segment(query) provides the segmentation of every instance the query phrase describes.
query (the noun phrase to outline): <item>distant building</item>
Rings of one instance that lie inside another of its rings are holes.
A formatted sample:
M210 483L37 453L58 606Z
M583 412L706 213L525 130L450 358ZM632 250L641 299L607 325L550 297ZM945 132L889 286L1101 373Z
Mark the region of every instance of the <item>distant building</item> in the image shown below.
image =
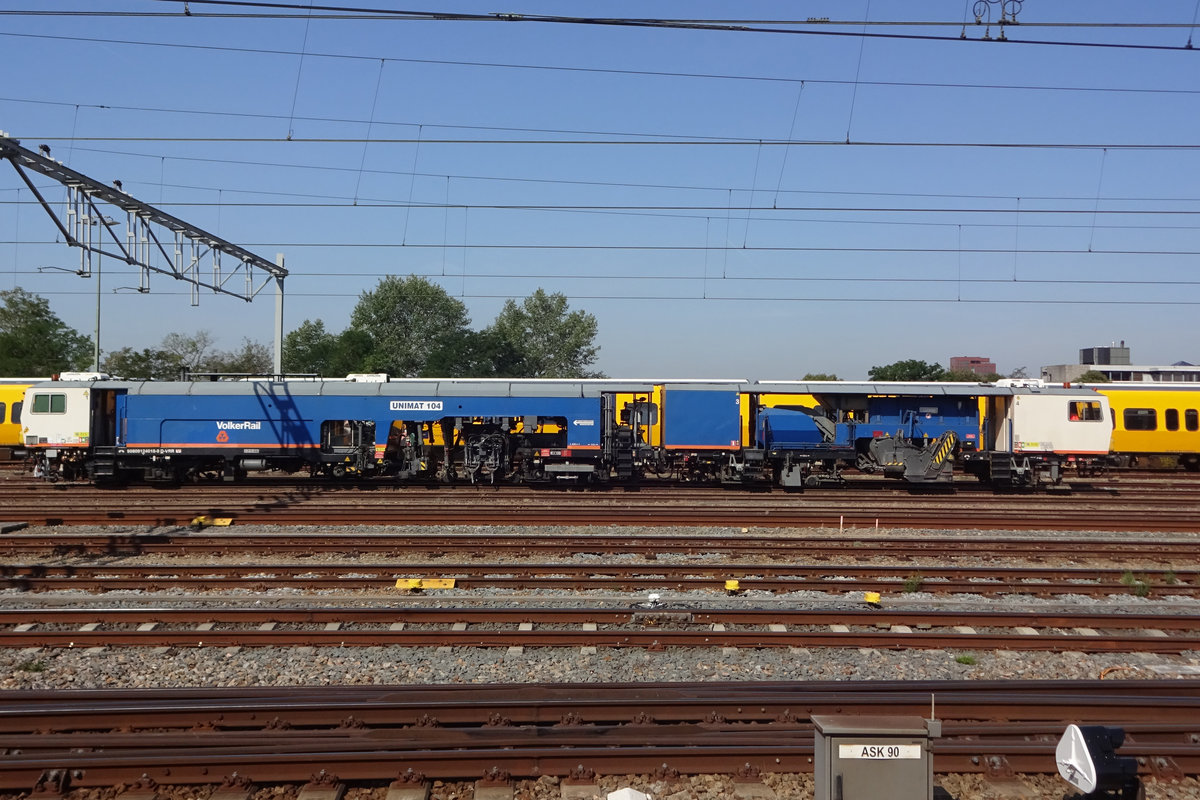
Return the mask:
M955 372L973 372L981 376L985 376L997 374L996 365L989 359L985 357L979 357L959 356L950 358L950 371Z
M1130 348L1126 347L1123 339L1118 346L1084 348L1080 350L1079 360L1081 365L1130 365Z
M1169 365L1136 365L1131 363L1131 350L1121 341L1119 345L1085 348L1080 350L1079 363L1044 366L1041 370L1041 379L1055 383L1076 381L1085 372L1096 371L1105 374L1110 381L1126 382L1171 383L1200 383L1200 367L1185 361L1178 361Z

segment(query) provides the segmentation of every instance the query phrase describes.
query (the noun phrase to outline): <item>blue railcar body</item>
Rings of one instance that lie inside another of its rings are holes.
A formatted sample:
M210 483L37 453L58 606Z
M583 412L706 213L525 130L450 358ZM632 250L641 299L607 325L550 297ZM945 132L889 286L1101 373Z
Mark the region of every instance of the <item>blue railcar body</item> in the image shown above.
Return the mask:
M517 397L494 395L460 395L440 392L426 395L370 390L371 394L325 394L306 390L318 384L251 384L254 393L197 394L186 390L187 383L172 391L169 384L158 384L152 392L139 391L118 395L117 408L119 431L117 445L130 448L245 448L300 448L320 446L322 424L331 420L368 420L375 423L375 444L385 446L392 421L400 419L410 422L437 422L447 417L486 418L532 416L559 420L566 434L565 447L599 447L601 400L596 396L558 395Z

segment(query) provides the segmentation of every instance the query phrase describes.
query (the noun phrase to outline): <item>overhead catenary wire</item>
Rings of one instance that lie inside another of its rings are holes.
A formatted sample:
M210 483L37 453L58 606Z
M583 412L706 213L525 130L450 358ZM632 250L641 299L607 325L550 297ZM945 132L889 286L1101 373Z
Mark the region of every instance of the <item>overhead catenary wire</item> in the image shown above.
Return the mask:
M746 192L750 191L749 187L652 183L492 175L474 175L459 173L432 173L416 172L418 177L450 178L463 181L484 181L587 186L659 189L672 190L725 192L730 189ZM99 148L75 148L80 151L158 160L162 158L169 160L333 172L354 173L354 168L325 164L307 164L178 155L149 154ZM1014 195L976 193L852 191L832 189L799 189L779 188L781 194L888 197L924 197L1013 200ZM1100 199L1107 201L1113 200L1147 202L1200 202L1200 197L1177 197L1173 198L1124 196L1107 196ZM239 190L221 186L222 191L269 196L317 196L337 199L335 195L323 194L318 195L267 190ZM1095 195L1026 195L1028 200L1095 200ZM365 173L388 176L408 176L415 173L405 170L391 170L376 168L364 168ZM179 188L217 191L217 187L174 184Z
M246 242L246 247L393 249L441 249L446 247L473 250L584 251L676 252L723 251L754 253L795 252L818 253L874 253L1008 255L1014 254L1013 248L856 246L824 245L641 245L608 244L470 243L419 242L415 243L312 242ZM1071 249L1029 248L1014 251L1019 255L1156 256L1200 256L1200 250L1097 249ZM41 245L62 244L51 240L0 240L0 244ZM310 272L306 274L348 274L343 272L320 273ZM531 277L518 275L505 275L505 277ZM610 276L596 275L601 278Z
M197 5L213 5L240 8L265 8L277 10L270 17L279 18L278 10L331 12L352 19L358 14L404 21L467 22L582 25L587 26L674 29L739 33L750 33L824 37L849 37L894 40L933 41L974 44L999 42L1024 45L1175 51L1190 51L1190 46L1059 40L1014 39L1003 34L1004 30L1020 27L1012 23L996 23L1002 34L995 40L987 34L980 38L908 33L886 33L823 29L827 23L815 23L811 20L749 20L671 19L620 17L580 17L512 12L473 13L442 11L435 12L377 8L315 5L275 2L250 2L246 0L195 0ZM1139 27L1189 28L1186 23L1165 23L1160 25L1143 23ZM267 18L268 14L253 15L245 13L230 16ZM185 13L181 11L173 16L197 16L197 12ZM861 21L834 23L840 25L862 25ZM959 22L943 22L945 26L959 27ZM180 0L153 0L176 3ZM812 29L791 26L810 25ZM903 23L914 26L918 21ZM765 27L778 24L785 27Z
M309 51L306 57L363 61L381 60L402 63L477 67L493 69L535 70L623 75L643 77L660 77L789 83L804 82L829 85L853 85L855 81L848 79L827 79L808 77L742 75L721 73L702 73L622 68L611 68L423 58ZM865 80L859 82L861 86L1024 90L1169 94L1200 94L1200 89L1153 87L1096 87L1011 84L887 81ZM188 50L198 50L292 57L301 55L301 51L271 48L185 43L177 43L0 31L0 36L9 37L96 43L110 46L115 44ZM241 112L245 116L261 116L267 118L287 118L283 115L250 114ZM363 122L355 119L326 119L326 121ZM216 114L225 113L238 115L238 112L204 112ZM408 122L383 123L413 125Z
M990 250L979 248L938 248L934 249L926 248L843 248L837 247L827 248L815 247L793 248L782 248L760 247L752 245L746 247L743 239L743 246L733 247L727 245L723 246L713 247L706 243L703 247L698 246L676 247L669 244L647 246L614 244L602 245L575 244L571 245L523 244L494 244L480 243L468 244L464 241L468 238L463 234L464 244L449 244L445 241L448 222L448 216L443 222L443 241L435 243L412 242L402 241L398 243L373 244L368 242L357 242L346 244L331 242L281 243L276 246L299 247L373 247L408 248L413 249L443 247L443 260L442 267L443 277L448 277L454 279L462 278L483 279L501 277L520 279L555 279L602 280L611 279L611 276L599 275L584 276L572 275L509 274L503 275L474 272L468 273L464 267L461 273L456 272L449 276L445 276L446 268L444 257L445 248L459 249L465 252L469 250L494 249L505 248L503 249L572 250L606 250L610 251L635 250L710 250L727 252L731 250L747 250L751 252L766 252L796 250L838 252L875 252L886 253L890 252L905 253L909 252L924 253L938 253L945 252L962 254L967 253L1011 253L1018 248L1003 248L996 250ZM544 211L563 212L599 213L642 213L653 214L662 211L680 211L703 214L715 207L696 204L681 204L677 206L637 205L631 206L609 205L604 206L574 205L567 204L561 205L528 205L522 204L502 205L479 204L459 202L449 203L450 194L449 189L450 175L435 173L419 173L415 168L407 172L400 170L391 171L385 170L377 170L382 174L390 174L409 175L415 177L419 175L427 175L445 180L445 201L438 203L412 202L411 198L412 188L410 183L410 202L406 203L390 202L385 202L374 204L367 198L358 197L358 188L356 184L354 201L367 201L365 208L406 208L439 209L446 211L463 208L464 215L463 226L467 226L465 216L467 212L473 210L486 212L491 210L504 211L522 211L527 210L540 212ZM802 211L817 213L856 214L869 214L888 213L888 209L881 210L876 207L854 207L849 204L841 206L800 205L796 206L786 206L780 209L772 207L761 207L752 202L744 205L739 205L733 202L730 194L731 201L716 208L728 215L732 211L745 213L746 221L762 219L775 219L779 218L766 216L778 211L782 214L795 213ZM1123 209L1100 209L1090 208L1078 211L1069 209L1046 208L1032 210L1022 207L1022 227L1039 227L1039 222L1028 222L1023 218L1029 215L1043 214L1070 214L1087 213L1093 215L1093 231L1097 228L1120 227L1134 229L1159 228L1166 230L1194 230L1194 226L1169 226L1151 225L1145 226L1123 225L1108 225L1104 215L1129 214L1147 215L1159 213L1157 208L1131 210L1127 208ZM598 132L588 131L580 133L572 131L546 131L557 135L564 133L568 136L615 137L622 136L630 139L643 136L661 138L673 138L677 141L666 141L662 144L684 143L688 145L703 144L705 140L710 138L722 145L739 143L745 145L752 145L758 148L759 154L764 146L763 140L757 138L740 141L725 139L717 137L685 137L681 136L665 137L655 134ZM986 143L949 143L921 142L919 143L899 143L899 146L935 147L941 146L964 147L996 146L1013 147L1051 147L1055 148L1072 147L1095 150L1101 148L1105 153L1109 149L1121 149L1120 145L1104 144L1072 144L1064 142L1055 143L1048 145L1007 143L1003 144L990 145ZM1017 250L1022 254L1027 252L1033 254L1043 253L1066 254L1070 255L1085 254L1090 256L1107 254L1146 256L1174 254L1192 256L1194 252L1185 249L1173 252L1165 251L1131 249L1131 250L1097 251L1075 250L1033 249L1035 250ZM809 281L829 281L844 280L850 282L891 282L920 283L932 281L937 282L941 279L911 279L861 278L846 276L842 278L830 278L793 276L789 278L772 277L768 276L760 277L752 277L740 276L744 280L786 280ZM289 204L255 203L229 203L223 202L219 199L216 203L180 203L177 207L193 207L202 208L206 205L215 206L219 209L227 206L231 208L242 207L288 207L337 208L343 205L336 203ZM639 184L597 181L597 182L549 180L540 180L536 178L520 177L491 177L467 176L465 180L495 180L520 181L533 183L540 182L551 184L564 183L568 184L593 185L642 186L647 184ZM535 139L480 139L445 140L446 143L513 144L566 144L571 142L560 139L541 140ZM1200 90L1144 89L1131 88L1077 87L1076 90L1089 92L1098 91L1103 92L1108 91L1131 92L1143 91L1152 92L1172 92L1182 96L1193 95L1200 92ZM977 223L947 222L938 222L926 220L907 220L902 224L947 225L958 225L960 229L964 224L970 227L976 224L980 226L1012 227L1001 223L981 221ZM1078 281L1072 280L1060 282L1075 285L1097 285L1101 284L1126 285L1160 285L1158 281L1127 281L1111 282L1082 279ZM516 128L506 129L489 126L449 125L436 125L425 123L425 132L438 128L457 129L455 128L468 129L528 131L543 130L526 128ZM903 217L921 213L936 214L963 212L962 208L905 208L897 209ZM351 143L362 143L364 156L367 146L378 143L387 143L388 140L377 140L369 134L363 139L333 139L327 140L334 143L344 142ZM749 188L744 189L732 188L728 186L716 187L699 187L700 191L745 192L752 192L758 189L756 179ZM1178 147L1171 145L1157 145L1151 146L1139 145L1135 143L1129 149L1200 149L1200 145L1185 145ZM989 214L1011 214L1013 210L1010 206L1006 208L976 208L967 212L980 215ZM879 225L898 224L887 220L839 219L833 221L842 224L846 223ZM315 278L325 274L331 277L341 276L348 277L356 276L367 277L379 277L378 273L334 273L312 273ZM394 122L375 120L372 110L371 119L362 121L370 125L420 125L423 123ZM787 81L797 82L804 86L802 79L795 79L770 77L758 78L753 76L746 78L732 75L732 79ZM415 139L394 139L395 143L416 143L429 144L437 141L425 136L419 136ZM234 112L228 115L232 117L243 116L250 118L267 118L273 116L291 119L288 115L278 115L254 114L240 115ZM865 196L870 196L876 193L862 193L807 191L803 193L817 195L821 194L842 195L861 194ZM577 68L583 71L610 72L628 72L632 74L669 74L636 71L614 70L592 70L588 68ZM765 146L780 145L791 147L795 146L799 143L790 140L767 141ZM482 298L487 297L508 298L507 294L493 295L478 294L465 292L465 284L463 296L478 297ZM635 276L618 276L624 279L635 280L655 280L655 275L639 275ZM180 139L164 138L159 140L147 139L138 139L129 141L150 141L177 142L194 141L190 139ZM203 191L222 192L232 192L241 190L221 188L193 187ZM315 297L330 296L336 297L340 296L355 297L357 293L342 295L335 293L329 294L323 292L306 295ZM1085 199L1098 205L1101 199L1107 204L1110 198L1100 198L1098 189L1096 195L1081 199ZM376 170L364 169L365 159L360 158L358 171L360 179L362 174L376 172ZM1196 202L1190 198L1161 198L1165 202ZM856 297L844 299L850 302L874 302L873 298ZM695 276L682 276L680 277L662 277L661 280L696 280ZM900 193L877 193L880 196L923 196L899 192ZM224 112L206 112L182 110L173 110L172 113L193 113L220 114ZM1028 197L1023 197L1022 205L1032 202L1044 206L1049 204L1044 202L1039 203L1036 199L1032 200ZM984 279L967 279L961 282L965 284L990 282ZM1042 226L1047 228L1066 227L1089 227L1085 226L1073 226L1061 224L1049 224ZM1164 285L1180 285L1191 286L1193 282L1185 281L1181 282L1164 282ZM863 81L861 85L868 85L874 83L881 85L906 85L887 82L871 82ZM839 302L838 298L802 298L806 300L821 300L831 302ZM297 196L286 193L258 192L258 194L281 196ZM157 158L161 160L176 158L174 156L160 154L152 156L144 156ZM454 194L456 200L461 199L463 195L456 185ZM514 68L527 69L539 69L543 67L518 65ZM865 142L861 145L878 145L882 146L890 144L885 142L873 143ZM853 81L827 81L832 84L837 83L846 84L857 83ZM315 120L341 122L346 120L311 118ZM620 300L640 298L632 298L622 295L611 298ZM384 62L393 59L379 58L381 73ZM997 199L1003 200L1010 199L1008 195L995 195ZM550 69L562 69L577 70L572 67L546 67ZM1027 284L1041 283L1042 281L1027 281L1023 280L1018 283ZM728 298L714 297L713 299L720 299L743 300L747 298ZM782 189L783 194L793 194L795 190ZM611 141L595 141L594 144L611 144ZM1000 300L996 302L1029 302L1031 301ZM642 298L651 300L666 299L646 296ZM642 142L628 141L620 144L639 144ZM571 294L579 299L590 299L581 295ZM101 104L87 105L97 108L105 108ZM297 3L296 7L307 9L311 4L302 6ZM957 197L957 195L932 195L942 197ZM74 142L89 141L84 138L77 138ZM248 161L244 163L257 164L262 163L257 161ZM604 295L596 295L594 299L604 299ZM998 88L1022 89L1022 87L1002 87ZM841 142L829 142L829 144L845 145ZM1198 213L1182 209L1181 213ZM300 139L300 142L321 140ZM1097 225L1095 221L1100 216L1101 224ZM299 166L290 164L284 165L279 166L294 167ZM1046 283L1061 283L1058 281L1043 281ZM126 110L145 110L131 108L126 106ZM307 118L291 115L296 119L305 119ZM212 159L212 161L227 161L224 159ZM314 197L329 197L326 195L314 195ZM863 24L862 22L846 23L847 24ZM228 140L239 142L252 140ZM327 166L323 168L339 169L339 168ZM1117 200L1127 200L1131 198L1117 198ZM305 296L305 293L297 293L297 296ZM1084 302L1093 305L1094 301L1085 301ZM706 78L711 76L698 75L698 77ZM815 80L814 83L822 83L825 81ZM86 149L77 147L76 152ZM881 297L877 300L881 302L886 299ZM924 204L928 206L936 206L936 204ZM1109 217L1109 219L1119 219L1119 217ZM944 298L937 302L947 302ZM1003 283L1012 283L1006 279ZM252 49L247 48L250 52L256 52ZM413 61L422 61L419 59L411 59ZM173 202L164 205L175 205ZM46 141L54 141L47 137ZM820 142L812 142L814 146ZM1029 87L1039 89L1044 87ZM69 104L78 107L79 104ZM145 154L130 154L141 156ZM1062 301L1047 301L1054 303ZM303 14L296 17L301 19ZM162 185L160 172L160 186ZM406 61L410 59L397 59ZM435 61L432 63L444 63ZM831 220L819 220L827 222ZM378 82L376 88L378 93ZM311 168L321 168L315 166ZM168 44L164 46L173 46Z
M511 12L494 12L484 15L468 15L442 11L438 12L365 8L360 7L299 5L295 3L235 2L228 0L191 0L197 4L272 8L304 11L319 9L326 13L310 15L314 19L378 20L383 19L426 21L539 21L543 15L527 15ZM862 26L885 27L937 27L960 28L968 22L936 19L890 19L880 20L813 18L796 19L776 18L600 18L592 17L567 18L600 23L627 20L632 22L659 23L665 26L706 24L735 25L786 25L820 27ZM273 12L256 13L244 12L219 14L189 9L171 12L28 9L0 10L0 16L96 16L119 17L192 17L202 19L206 17L241 17L257 19L308 19L310 14ZM998 27L1018 26L1025 28L1157 28L1168 29L1193 27L1195 22L1111 22L1078 20L1062 21L1027 21L990 23ZM149 0L155 2L189 6L184 0ZM986 22L973 25L986 28Z
M227 207L271 208L329 208L368 209L372 208L465 209L511 211L687 211L720 213L749 211L808 212L916 213L937 214L965 213L970 214L1011 214L1016 209L1009 207L947 207L787 206L710 205L632 204L548 204L526 203L503 204L497 203L445 203L429 201L398 202L269 202L172 201L159 204L179 208ZM1146 209L1124 208L1116 209L1020 208L1020 214L1115 215L1153 215L1186 216L1200 215L1200 209ZM12 204L16 201L0 201L0 204Z
M824 296L782 297L778 295L750 296L693 295L644 295L582 294L572 293L572 299L579 300L645 301L656 302L668 301L743 302L757 303L778 302L810 304L815 303L897 303L897 296ZM903 298L902 302L947 305L959 304L1002 305L1091 306L1200 306L1200 300L1143 300L1127 298L1109 300L1085 299L967 298L915 296ZM338 298L360 298L361 292L322 292L289 292L291 297ZM473 299L508 300L513 298L511 294L476 293L465 290L455 296ZM93 291L51 291L38 293L60 296L84 295L95 296ZM154 291L157 296L187 296L184 292ZM999 282L1005 285L1013 285L1012 280ZM694 275L693 281L700 282L701 278ZM458 278L462 276L455 274L446 277ZM955 283L950 278L946 283Z
M1200 150L1200 143L1039 142L995 142L884 140L732 139L715 139L699 140L687 138L643 139L524 139L360 137L244 137L218 136L64 136L37 134L24 134L27 139L45 142L69 141L245 144L270 144L293 143L316 144L356 144L441 145L627 146L658 147L674 146L691 147L736 147L740 146L787 147L851 147L1029 149L1070 150L1187 151Z

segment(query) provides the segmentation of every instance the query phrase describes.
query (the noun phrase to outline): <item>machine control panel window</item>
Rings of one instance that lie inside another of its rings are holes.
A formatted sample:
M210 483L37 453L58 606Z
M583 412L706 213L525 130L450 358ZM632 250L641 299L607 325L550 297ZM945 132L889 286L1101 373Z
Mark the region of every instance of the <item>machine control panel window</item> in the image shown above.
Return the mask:
M1091 401L1073 401L1069 402L1068 417L1070 421L1102 421L1103 417L1100 403Z
M47 413L56 414L66 413L66 394L34 394L32 413L37 414Z

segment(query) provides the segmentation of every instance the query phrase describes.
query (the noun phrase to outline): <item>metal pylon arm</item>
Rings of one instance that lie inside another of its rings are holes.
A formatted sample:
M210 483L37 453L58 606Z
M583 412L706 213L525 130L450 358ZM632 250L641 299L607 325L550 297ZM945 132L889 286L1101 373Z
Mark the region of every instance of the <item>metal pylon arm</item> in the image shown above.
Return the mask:
M81 247L80 275L91 275L91 253L115 259L142 269L142 287L148 288L148 273L157 272L192 284L192 304L198 302L198 289L203 288L249 301L273 279L283 279L288 270L243 248L137 199L117 188L97 181L50 158L46 147L44 155L22 147L19 140L0 134L0 157L9 160L71 247ZM68 220L64 222L30 179L26 170L38 172L59 182L68 189ZM126 213L126 242L122 243L111 229L112 223L100 214L95 201L107 203ZM211 252L213 271L211 281L200 277L200 259ZM244 269L245 283L241 292L225 287L228 281ZM106 249L103 235L93 236L91 228L94 224L107 231L114 247ZM223 273L220 260L223 253L236 260L236 267ZM261 269L265 274L261 283L255 288L253 269ZM171 232L160 239L153 226L160 226ZM169 252L163 241L173 244L174 253Z

